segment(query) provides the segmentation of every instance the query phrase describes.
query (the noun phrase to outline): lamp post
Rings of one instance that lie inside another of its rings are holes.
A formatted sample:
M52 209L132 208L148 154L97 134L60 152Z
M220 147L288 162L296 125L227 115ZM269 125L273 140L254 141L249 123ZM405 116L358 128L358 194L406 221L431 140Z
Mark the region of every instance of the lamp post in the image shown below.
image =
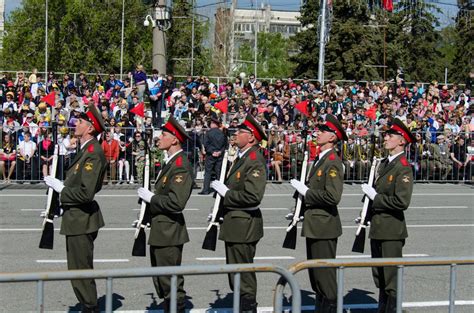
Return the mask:
M124 46L124 28L125 10L125 0L122 0L122 14L121 33L121 45L120 64L120 80L122 80L123 70L123 64Z
M158 70L161 73L166 73L166 37L165 33L171 26L170 12L169 9L166 5L166 0L156 0L151 8L151 13L145 17L144 26L146 27L150 25L153 27L153 41L152 60L152 64L153 68Z
M48 72L48 0L46 0L45 3L45 76L46 82L47 84Z

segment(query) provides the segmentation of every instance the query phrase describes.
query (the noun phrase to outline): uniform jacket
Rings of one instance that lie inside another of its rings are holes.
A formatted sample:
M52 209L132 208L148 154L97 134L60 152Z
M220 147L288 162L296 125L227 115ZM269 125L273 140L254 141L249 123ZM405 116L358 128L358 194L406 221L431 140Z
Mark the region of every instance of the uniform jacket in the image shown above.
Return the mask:
M302 232L302 236L315 239L333 239L339 237L342 233L342 228L337 206L340 201L343 189L343 178L344 174L341 159L337 156L336 151L333 149L324 155L311 170L307 179L307 185L309 188L304 198L304 207L305 209Z
M191 168L188 160L184 152L180 152L166 163L156 179L155 186L155 194L152 198L149 207L152 218L150 236L147 244L157 246L172 246L181 245L189 241L189 238L183 213L182 213L191 194L192 188L193 180L190 170Z
M104 226L104 221L99 207L97 203L94 199L95 194L101 190L103 179L107 165L101 145L94 137L80 150L71 164L67 171L63 189L60 195L60 200L65 211L62 217L62 220L60 233L64 235L76 235L92 233Z
M377 193L369 208L372 215L369 238L380 240L398 240L408 238L407 228L403 211L407 209L411 199L413 188L413 178L412 169L408 161L403 153L386 165L382 163L378 170L374 187Z
M224 216L224 220L220 230L219 239L229 242L240 243L248 243L257 241L263 237L263 222L260 209L249 211L244 208L258 208L263 198L266 184L266 165L264 157L258 152L258 147L254 146L249 149L241 158L235 160L227 175L227 177L224 183L229 189L221 203Z

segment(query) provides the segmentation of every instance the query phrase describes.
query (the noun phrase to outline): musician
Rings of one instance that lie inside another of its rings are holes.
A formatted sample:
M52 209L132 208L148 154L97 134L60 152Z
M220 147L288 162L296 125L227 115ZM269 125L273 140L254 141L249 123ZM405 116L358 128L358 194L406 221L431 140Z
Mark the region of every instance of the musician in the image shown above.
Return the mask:
M223 222L220 228L219 239L225 242L226 264L247 263L253 263L258 242L263 236L263 224L262 215L259 207L264 195L266 180L266 161L259 151L258 143L266 138L265 132L249 113L242 124L238 126L238 130L235 134L235 140L239 150L238 158L234 162L228 173L224 182L213 181L211 185L222 197ZM257 282L255 273L241 273L241 312L257 312L256 294L257 290ZM230 286L233 291L233 274L229 274L229 280Z
M99 207L94 198L95 194L101 190L107 162L102 147L96 138L105 128L102 118L95 105L91 103L86 113L82 113L76 122L75 135L80 141L80 149L67 171L64 183L53 177L47 175L44 179L46 184L60 194L60 201L64 210L60 233L66 236L67 263L69 270L86 269L93 269L94 241L97 236L99 228L104 227L104 221ZM97 303L97 292L95 280L91 279L71 280L76 297L82 305L82 312L100 312Z
M347 141L347 136L340 122L332 115L327 114L325 124L319 126L317 141L321 151L312 168L305 184L295 179L291 180L291 184L304 198L304 206L305 210L303 224L302 236L306 237L307 259L332 259L336 257L337 239L342 233L342 228L337 206L342 196L344 172L342 162L335 149L336 144L341 140ZM335 267L326 269L309 269L309 276L312 288L316 294L316 306L320 312L336 313L337 305L337 294L336 271Z
M148 243L150 247L150 258L152 267L163 266L181 266L183 245L188 242L189 238L183 213L182 213L191 194L193 182L192 167L182 148L183 143L190 139L186 131L172 116L168 121L163 127L163 131L159 139L158 148L167 152L168 157L164 160L164 164L156 179L154 193L147 189L142 187L138 189L139 197L150 204L150 211L152 218L150 235ZM171 282L171 277L167 276L153 277L153 282L157 293L160 299L164 299L164 312L170 312ZM185 312L185 299L184 280L183 276L178 276L177 303L177 312Z
M405 146L416 141L416 139L402 121L394 118L391 128L386 131L384 138L384 148L389 151L389 156L383 160L378 170L374 187L365 184L361 185L363 192L372 200L369 206L369 211L372 215L369 236L371 240L371 253L373 258L402 257L402 249L408 236L404 212L409 207L413 188L413 176L410 164L405 155ZM397 267L381 267L372 269L373 277L376 285L379 289L379 298L378 313L396 313Z

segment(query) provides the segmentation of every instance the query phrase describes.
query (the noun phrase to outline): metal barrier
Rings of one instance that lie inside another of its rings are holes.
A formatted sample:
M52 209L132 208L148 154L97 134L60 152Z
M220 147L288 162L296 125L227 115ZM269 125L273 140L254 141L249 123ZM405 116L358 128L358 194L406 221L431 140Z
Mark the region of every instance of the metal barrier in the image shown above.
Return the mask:
M474 133L462 133L467 140L463 146L456 149L457 157L464 160L463 165L455 162L450 157L451 150L448 144L438 145L434 143L415 143L407 146L406 151L407 158L413 168L414 182L472 182L474 177ZM135 128L121 128L119 132L115 131L113 135L119 144L119 155L115 162L109 162L104 182L109 183L140 183L144 161L144 149L152 149L152 174L158 172L162 159L163 154L158 152L155 139L157 134L156 130L149 128L142 132L140 140L146 143L145 148L141 148L135 136L139 131ZM298 146L297 138L300 132L284 130L279 132L269 131L269 139L265 147L261 150L267 162L267 177L268 181L288 180L299 177L305 148ZM44 134L37 130L36 135L31 140L35 143L36 149L35 154L27 159L19 153L20 144L19 140L22 135L22 130L17 130L9 135L13 144L10 150L16 150L16 155L11 159L6 159L2 154L5 143L4 137L0 138L0 184L2 180L2 170L7 175L13 166L13 170L10 180L20 182L42 182L42 176L49 173L47 159L51 156L53 149L44 148L41 143L48 127L42 127ZM367 181L373 153L378 157L383 157L382 139L377 137L374 147L370 138L363 138L356 137L353 143L339 143L336 149L345 167L344 182L362 182ZM190 130L192 139L183 144L183 148L193 168L195 177L202 177L205 163L201 144L205 135L205 130L198 132ZM67 148L72 132L68 131L58 135L58 141L60 148L58 178L63 180L68 166L76 153L76 149ZM310 153L310 162L317 156L317 148L314 142L309 137L306 148ZM229 129L227 133L232 133L234 129Z
M414 266L450 266L449 312L454 313L454 307L456 283L456 269L458 265L474 265L474 256L468 257L434 257L400 258L384 258L376 259L372 258L362 259L347 259L343 260L337 259L327 259L309 260L297 263L292 265L288 270L294 275L303 270L311 268L337 268L337 313L343 313L343 308L344 272L345 268L377 267L386 266L397 266L397 313L402 313L403 285L403 276L405 267ZM275 313L282 313L283 293L286 282L284 279L280 279L276 287L274 301Z
M235 273L234 280L233 307L233 312L238 313L240 301L240 274L248 272L272 272L278 274L288 282L291 288L293 297L292 306L292 312L301 312L301 296L299 284L294 276L287 270L281 267L270 264L233 264L229 265L192 265L168 267L134 268L122 269L100 270L79 270L48 272L20 273L0 273L0 283L25 282L37 281L37 312L44 312L44 282L49 281L87 279L106 279L106 313L112 313L113 279L120 278L130 278L160 276L171 276L171 307L170 309L171 313L176 313L177 307L177 275L195 275L218 274Z

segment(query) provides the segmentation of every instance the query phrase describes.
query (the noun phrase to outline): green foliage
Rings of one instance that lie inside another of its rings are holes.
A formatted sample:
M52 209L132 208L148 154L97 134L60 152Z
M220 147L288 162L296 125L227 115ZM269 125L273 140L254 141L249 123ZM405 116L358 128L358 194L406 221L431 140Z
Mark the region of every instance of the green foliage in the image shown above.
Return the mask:
M80 70L105 72L112 71L120 72L120 62L122 0L101 1L87 0L49 0L48 11L48 70L79 72ZM2 52L3 67L9 69L19 69L44 68L44 50L45 0L25 0L22 7L12 12L11 16L5 25L8 33L4 40L4 48ZM124 71L131 69L137 64L142 64L149 68L151 64L152 31L142 26L143 18L147 13L145 5L139 0L127 0L125 8L124 59Z
M457 35L454 39L455 43L454 44L455 50L454 57L455 63L452 64L451 72L454 79L460 82L464 82L467 78L470 71L474 71L474 15L472 11L470 13L465 10L460 10L456 19L456 33Z
M172 11L173 21L171 29L167 31L167 51L169 56L168 63L168 71L175 74L186 75L191 73L192 30L192 2L187 0L177 0L173 2L173 9ZM203 37L207 32L209 27L207 23L203 23L199 18L195 16L194 23L194 63L193 74L206 74L210 72L210 50L202 46Z
M462 59L469 72L469 53L472 62L472 48L467 52L463 50L465 57L455 57L452 45L453 40L459 36L451 36L450 39L441 37L436 16L432 12L436 8L426 4L417 8L397 6L393 12L387 12L378 8L369 11L366 1L333 1L332 22L331 29L325 52L325 79L366 80L384 80L384 75L387 80L395 77L397 69L401 67L405 70L407 80L418 80L427 81L435 79L440 80L444 74L444 67L449 63ZM308 29L296 35L295 40L300 52L292 60L298 64L295 69L295 76L304 74L317 78L319 47L318 29L319 0L308 0L302 9L301 24ZM472 29L464 28L469 35L463 36L464 44L472 47L473 40ZM383 67L384 63L387 67L384 74Z
M257 60L257 75L260 77L286 77L291 76L294 70L295 64L289 60L289 52L291 48L291 39L286 39L279 33L258 33L257 43L258 47ZM239 59L249 61L253 61L255 51L253 43L245 43L239 47ZM242 72L249 73L254 73L254 64L248 63L240 63L235 71L235 74Z

